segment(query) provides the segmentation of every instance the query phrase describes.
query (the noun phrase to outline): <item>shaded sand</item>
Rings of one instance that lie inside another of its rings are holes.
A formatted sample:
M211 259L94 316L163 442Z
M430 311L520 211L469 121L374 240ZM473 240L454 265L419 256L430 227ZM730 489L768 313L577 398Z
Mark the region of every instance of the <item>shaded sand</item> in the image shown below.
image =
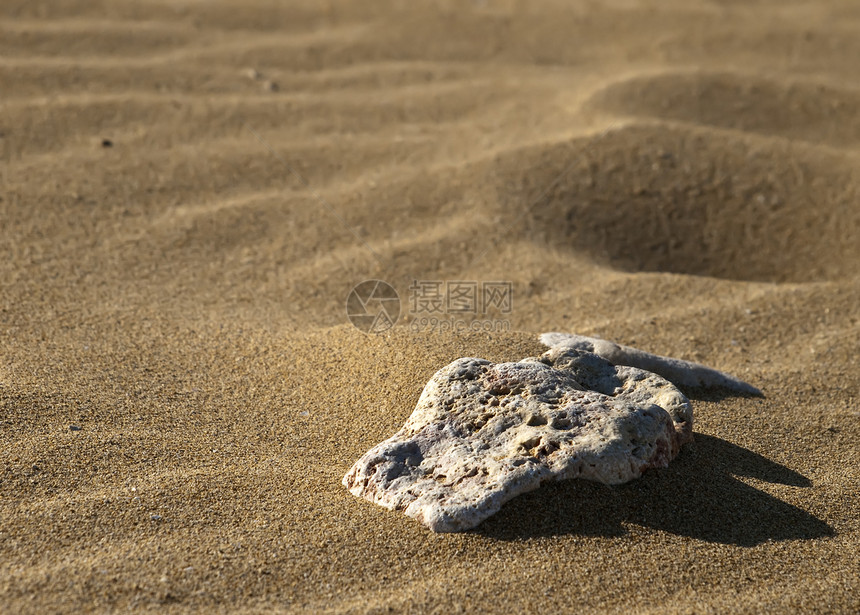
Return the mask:
M198 612L220 605L234 612L456 611L553 612L853 612L860 607L858 348L860 344L860 9L856 2L419 2L91 2L5 2L0 9L0 141L3 187L0 203L0 611L7 613L156 608ZM578 481L548 485L511 502L473 532L443 536L347 493L339 479L362 453L400 428L430 375L460 355L507 361L541 353L537 332L572 331L714 366L762 388L765 398L734 397L721 390L693 391L696 439L669 468L617 488ZM407 318L382 336L366 335L346 322L344 303L351 287L370 277L389 281L406 301L410 280L510 280L515 291L509 331L486 333L413 331Z

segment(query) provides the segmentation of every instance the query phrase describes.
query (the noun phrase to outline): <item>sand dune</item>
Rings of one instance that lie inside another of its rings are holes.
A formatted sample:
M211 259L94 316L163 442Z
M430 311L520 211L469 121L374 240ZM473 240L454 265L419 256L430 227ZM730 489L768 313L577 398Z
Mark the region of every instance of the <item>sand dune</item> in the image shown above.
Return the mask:
M0 143L3 189L0 199L0 613L167 608L177 611L302 612L550 612L855 612L860 609L858 369L860 282L860 9L855 2L580 1L371 2L8 2L0 8ZM552 330L591 335L724 369L763 390L765 398L741 398L721 390L693 390L696 439L669 468L616 488L578 481L549 485L515 500L473 532L443 536L348 494L339 481L358 456L399 429L435 370L461 355L511 361L542 352L536 334ZM409 287L415 281L511 282L514 302L510 313L443 314L466 322L501 321L507 326L490 332L424 330ZM385 279L401 296L401 316L395 328L375 336L351 326L344 307L351 288L365 279Z

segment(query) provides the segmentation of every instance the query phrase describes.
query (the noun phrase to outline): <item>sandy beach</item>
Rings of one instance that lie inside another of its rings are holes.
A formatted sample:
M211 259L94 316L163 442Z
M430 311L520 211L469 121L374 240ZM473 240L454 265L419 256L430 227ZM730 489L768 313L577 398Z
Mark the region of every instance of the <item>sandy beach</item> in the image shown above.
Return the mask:
M743 2L706 0L347 2L61 0L2 3L0 15L0 614L133 611L269 613L497 612L540 613L857 613L860 603L860 4L852 0ZM720 389L683 389L693 402L695 440L667 467L618 487L583 481L554 482L515 499L473 531L441 535L347 492L340 480L358 457L401 427L433 372L462 356L509 362L543 352L539 333L573 331L728 371L763 391L761 398ZM384 280L398 301L371 304L395 325L355 317L349 293L365 280Z

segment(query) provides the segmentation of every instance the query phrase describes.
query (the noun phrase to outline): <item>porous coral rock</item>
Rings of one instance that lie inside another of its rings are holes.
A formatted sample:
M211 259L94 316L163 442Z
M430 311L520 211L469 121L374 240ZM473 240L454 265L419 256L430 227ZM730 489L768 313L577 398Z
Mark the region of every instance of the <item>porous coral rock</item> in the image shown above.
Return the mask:
M342 480L351 493L390 509L400 510L438 533L470 529L498 511L505 502L520 494L537 488L543 481L582 478L615 485L639 477L647 468L666 467L685 442L692 440L692 411L688 399L666 379L635 367L617 366L591 352L562 347L551 349L540 357L498 364L479 358L460 358L438 371L425 387L411 416L395 435L372 448L357 461Z

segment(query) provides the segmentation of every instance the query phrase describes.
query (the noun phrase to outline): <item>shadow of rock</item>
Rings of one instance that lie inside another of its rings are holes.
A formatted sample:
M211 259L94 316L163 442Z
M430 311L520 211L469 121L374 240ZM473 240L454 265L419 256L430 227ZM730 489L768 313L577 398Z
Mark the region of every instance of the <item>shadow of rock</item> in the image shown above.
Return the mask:
M762 399L766 397L764 393L758 390L754 391L743 391L726 387L688 387L676 385L689 399L700 401L709 401L718 402L728 398L738 397L748 399Z
M623 523L633 523L671 533L716 543L752 546L771 540L811 539L835 535L828 524L803 510L745 484L736 477L741 476L797 487L808 487L812 483L802 475L753 452L716 437L696 433L696 441L685 449L667 469L649 472L640 479L615 487L579 480L549 483L508 503L499 513L474 530L478 534L503 540L569 534L619 536L626 533Z

